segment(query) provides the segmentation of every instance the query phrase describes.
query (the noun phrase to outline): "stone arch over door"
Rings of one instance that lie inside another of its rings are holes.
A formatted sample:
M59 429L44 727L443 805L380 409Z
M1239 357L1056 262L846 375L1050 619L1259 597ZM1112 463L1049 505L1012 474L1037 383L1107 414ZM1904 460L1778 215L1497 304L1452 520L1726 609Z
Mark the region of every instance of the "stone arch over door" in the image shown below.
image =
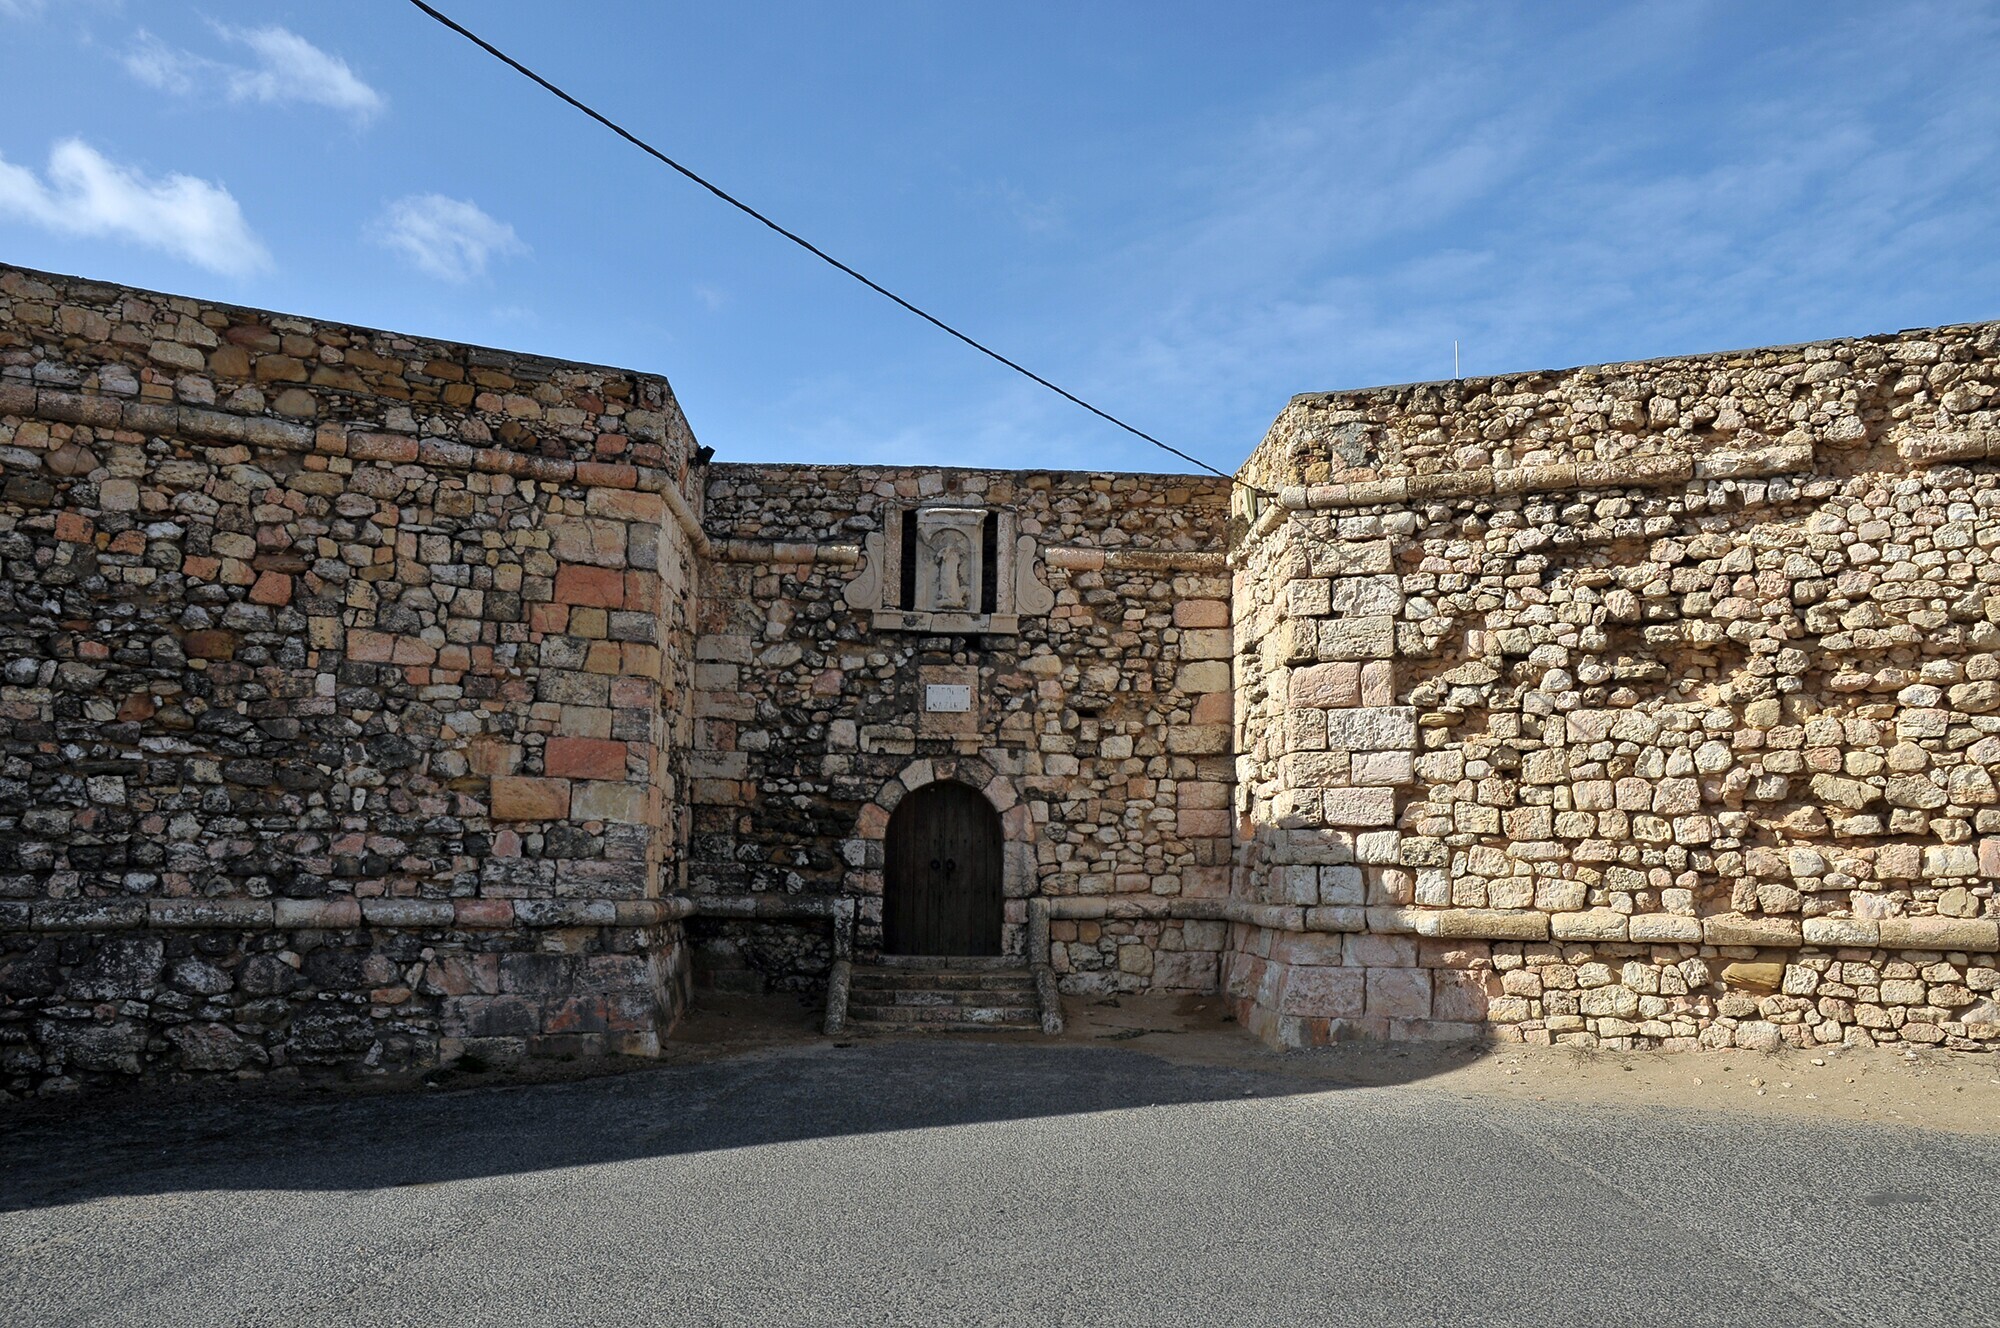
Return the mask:
M1013 782L981 757L963 756L913 760L859 811L854 836L842 845L847 868L844 876L845 894L857 900L857 950L875 954L882 948L887 829L894 812L911 790L944 780L967 785L981 793L999 817L1002 835L1002 954L1026 957L1027 900L1037 893L1036 821L1028 804L1021 799Z

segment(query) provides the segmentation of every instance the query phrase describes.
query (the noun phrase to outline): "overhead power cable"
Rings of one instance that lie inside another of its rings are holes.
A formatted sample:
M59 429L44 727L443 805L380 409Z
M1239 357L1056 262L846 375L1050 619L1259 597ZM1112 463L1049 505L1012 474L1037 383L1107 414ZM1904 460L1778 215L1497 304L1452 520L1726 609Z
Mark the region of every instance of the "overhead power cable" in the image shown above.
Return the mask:
M1264 492L1132 425L1063 388L940 319L843 262L674 159L423 0L410 0L414 7L658 161L816 257L966 345L1119 428L1203 470L1258 493Z

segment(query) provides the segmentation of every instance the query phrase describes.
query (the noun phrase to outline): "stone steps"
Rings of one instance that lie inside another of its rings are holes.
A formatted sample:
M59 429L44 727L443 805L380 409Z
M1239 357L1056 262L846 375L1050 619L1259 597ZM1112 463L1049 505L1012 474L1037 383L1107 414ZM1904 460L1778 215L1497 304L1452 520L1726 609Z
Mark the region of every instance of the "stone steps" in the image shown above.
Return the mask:
M952 1031L1033 1030L1041 1027L1041 1014L1033 975L1017 961L991 957L930 957L886 956L879 962L853 965L845 1012L847 1026L857 1031Z
M1031 984L1023 983L1000 989L948 990L874 990L856 987L850 991L850 1010L911 1006L974 1008L985 1006L1034 1004L1035 994Z
M892 970L911 970L956 973L981 972L1024 972L1022 961L1005 956L923 956L883 955L865 966L857 965L857 973L866 968L873 971Z
M1002 972L985 971L969 973L938 971L915 972L871 970L857 967L853 975L852 988L857 995L864 991L896 992L901 991L961 991L966 992L1032 990L1032 983L1025 970Z
M903 1005L871 1007L849 1007L849 1026L858 1029L886 1029L904 1028L937 1031L960 1029L1014 1029L1032 1031L1039 1029L1039 1013L1036 1005L1020 1005L961 1007Z

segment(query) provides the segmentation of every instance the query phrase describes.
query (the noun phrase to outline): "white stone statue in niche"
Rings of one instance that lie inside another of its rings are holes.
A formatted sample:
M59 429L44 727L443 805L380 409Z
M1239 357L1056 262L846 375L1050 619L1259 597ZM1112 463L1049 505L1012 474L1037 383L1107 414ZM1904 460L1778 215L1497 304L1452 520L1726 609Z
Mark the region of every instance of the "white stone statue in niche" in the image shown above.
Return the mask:
M983 580L983 529L987 514L984 509L935 507L919 509L916 513L916 609L937 612L979 612L977 599Z
M936 608L943 610L965 610L968 606L967 567L970 561L970 546L963 533L956 530L944 530L935 537Z

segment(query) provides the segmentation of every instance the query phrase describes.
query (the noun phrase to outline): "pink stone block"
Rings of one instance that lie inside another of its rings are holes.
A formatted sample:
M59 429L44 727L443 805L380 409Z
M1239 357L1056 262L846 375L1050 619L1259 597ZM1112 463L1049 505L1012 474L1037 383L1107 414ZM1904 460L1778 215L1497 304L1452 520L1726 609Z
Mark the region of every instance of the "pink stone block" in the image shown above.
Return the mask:
M570 564L558 568L554 589L555 601L563 604L613 608L624 607L626 575L616 569Z
M627 744L622 741L571 737L551 737L546 744L544 759L545 774L554 777L622 781L627 775Z
M1432 1017L1438 1020L1480 1022L1486 1019L1489 1003L1483 974L1463 971L1440 970L1432 973Z
M1183 600L1175 604L1173 618L1176 627L1195 628L1220 628L1230 625L1230 610L1227 602L1215 600Z
M460 899L454 901L455 918L459 926L478 927L505 927L513 924L514 912L512 901L507 900L474 899Z
M1365 663L1360 672L1361 705L1372 707L1395 705L1393 663L1384 659Z
M1231 832L1233 825L1233 815L1226 809L1213 810L1185 809L1177 813L1177 832L1182 838L1205 837L1226 838Z
M388 634L362 629L352 629L347 634L347 658L357 662L389 662L393 656L396 642L396 638Z
M1377 968L1367 970L1366 989L1366 1012L1370 1017L1426 1019L1432 1015L1432 973L1422 969Z
M1295 966L1286 975L1279 1004L1280 1013L1319 1018L1356 1018L1362 1015L1364 1007L1364 970L1346 968Z
M1329 708L1354 706L1360 702L1361 678L1360 666L1350 661L1315 665L1295 670L1290 678L1290 702L1295 707Z
M266 571L261 573L249 592L250 601L273 606L282 606L290 603L293 592L293 584L290 576L274 571Z
M1415 939L1405 936L1357 933L1345 937L1344 962L1350 966L1390 968L1416 967L1418 963L1418 951Z

